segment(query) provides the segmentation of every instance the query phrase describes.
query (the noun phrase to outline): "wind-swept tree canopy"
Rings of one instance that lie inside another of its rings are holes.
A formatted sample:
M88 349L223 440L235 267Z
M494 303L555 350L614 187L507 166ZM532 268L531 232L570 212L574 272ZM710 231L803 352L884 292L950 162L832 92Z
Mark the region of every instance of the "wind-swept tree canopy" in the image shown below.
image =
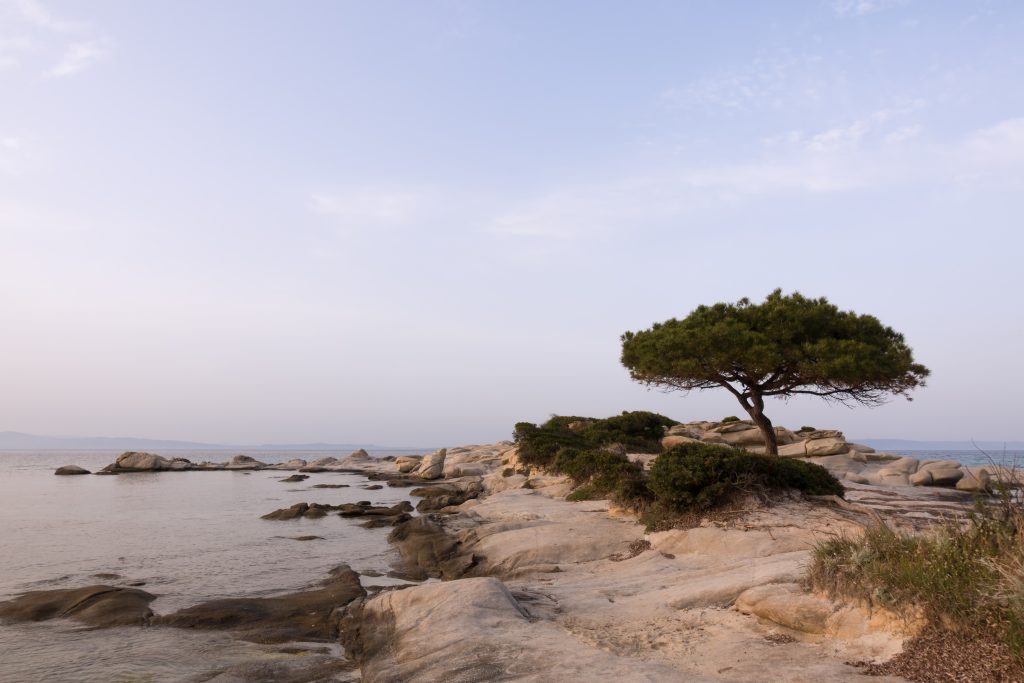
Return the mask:
M724 388L734 395L764 435L768 454L778 453L774 429L764 413L764 398L812 395L846 404L879 405L893 395L901 395L910 400L909 391L924 385L930 370L914 361L912 351L901 334L882 324L876 317L840 310L824 298L809 299L796 292L785 297L779 288L758 305L745 298L737 302L700 306L682 320L672 319L638 332L626 332L622 337L622 362L634 380L649 386L685 391Z

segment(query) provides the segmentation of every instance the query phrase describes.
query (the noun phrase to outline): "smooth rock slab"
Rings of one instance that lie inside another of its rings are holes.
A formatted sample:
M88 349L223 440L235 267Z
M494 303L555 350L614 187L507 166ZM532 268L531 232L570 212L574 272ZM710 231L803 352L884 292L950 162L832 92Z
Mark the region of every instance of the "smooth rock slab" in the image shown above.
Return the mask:
M168 615L153 617L152 624L195 629L238 629L242 638L255 642L268 643L315 640L326 641L334 639L338 633L335 610L366 594L359 581L359 576L346 565L341 565L330 572L331 576L317 589L268 598L235 598L212 600Z
M16 622L41 621L57 618L70 618L95 627L107 627L137 625L145 624L152 615L149 605L157 596L138 589L113 587L105 585L93 585L80 588L37 591L26 593L10 601L0 603L0 621Z

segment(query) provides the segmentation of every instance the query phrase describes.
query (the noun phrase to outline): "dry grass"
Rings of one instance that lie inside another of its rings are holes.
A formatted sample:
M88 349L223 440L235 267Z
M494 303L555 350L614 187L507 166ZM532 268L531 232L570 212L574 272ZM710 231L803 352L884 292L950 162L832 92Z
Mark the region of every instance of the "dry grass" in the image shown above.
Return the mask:
M913 534L878 525L867 530L861 538L837 537L817 545L808 577L813 586L837 597L850 598L908 614L922 614L928 622L927 631L905 648L904 654L884 665L868 667L872 673L896 673L912 680L927 681L1024 680L1024 504L1005 491L995 502L979 502L975 512L965 520L950 521L926 534ZM989 664L976 662L983 651Z

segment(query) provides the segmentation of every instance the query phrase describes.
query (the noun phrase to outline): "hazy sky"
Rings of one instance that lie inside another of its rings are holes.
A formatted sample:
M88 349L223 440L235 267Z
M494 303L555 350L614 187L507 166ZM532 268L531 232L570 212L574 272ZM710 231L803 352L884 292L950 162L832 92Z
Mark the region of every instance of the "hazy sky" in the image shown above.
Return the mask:
M453 444L509 438L513 422L561 413L604 416L626 409L652 409L680 419L719 418L740 410L725 392L667 396L632 384L619 361L619 335L717 301L762 297L776 287L829 298L842 308L873 314L903 332L933 377L914 402L851 410L808 400L769 404L776 424L835 427L859 437L1022 439L1022 217L1024 181L1024 4L1015 1L831 0L800 2L348 2L0 0L0 430L245 442L329 440L401 445Z

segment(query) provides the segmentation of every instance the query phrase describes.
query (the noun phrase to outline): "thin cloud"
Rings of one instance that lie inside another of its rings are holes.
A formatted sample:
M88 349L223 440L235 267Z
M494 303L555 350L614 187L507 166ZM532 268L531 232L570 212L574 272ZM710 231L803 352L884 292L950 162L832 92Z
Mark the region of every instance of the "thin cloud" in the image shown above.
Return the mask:
M49 77L61 78L75 75L87 69L106 57L109 52L103 41L83 41L73 43L69 45L60 60L43 74Z
M422 194L408 191L366 187L358 187L332 192L317 192L310 195L308 208L315 213L331 217L348 226L355 227L371 225L394 225L408 222L417 217L426 204L425 198Z
M88 24L80 21L68 20L58 16L38 0L16 0L15 6L22 19L27 23L37 28L59 33L67 33L80 32L88 29Z
M906 4L907 0L836 0L833 3L833 10L836 16L843 18L852 17L858 17L872 14Z
M891 118L891 110L883 110L853 123L810 134L795 130L767 140L763 156L728 164L682 166L645 176L557 191L498 213L485 227L486 232L502 237L565 242L594 239L646 225L680 223L693 212L766 197L826 195L916 185L956 186L960 189L985 188L1019 178L1024 170L1024 118L1008 119L940 144L920 139L920 126L903 126L888 131L880 124Z

